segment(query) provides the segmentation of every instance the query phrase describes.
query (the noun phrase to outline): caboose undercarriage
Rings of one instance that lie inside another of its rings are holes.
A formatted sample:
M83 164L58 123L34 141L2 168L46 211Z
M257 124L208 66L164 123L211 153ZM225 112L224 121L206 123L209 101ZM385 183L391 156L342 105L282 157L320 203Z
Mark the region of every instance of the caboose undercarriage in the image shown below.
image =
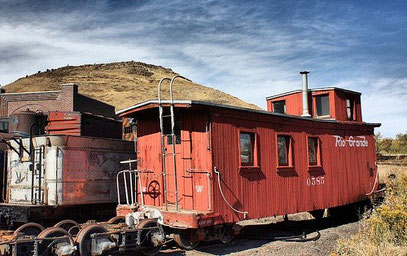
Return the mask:
M9 256L14 255L28 256L52 255L124 255L138 252L145 255L151 255L157 253L165 243L173 241L179 246L185 249L193 249L201 241L221 240L226 243L241 231L237 224L216 224L216 220L221 216L206 215L190 211L162 211L150 207L142 209L135 206L122 206L118 208L118 214L125 214L113 218L109 221L100 223L90 222L81 225L71 220L62 221L51 227L45 229L39 223L28 223L13 231L3 231L0 235L0 249L1 255ZM174 219L173 225L168 223L168 219ZM174 221L178 217L178 221Z
M12 228L28 222L35 222L43 225L47 225L58 222L59 220L68 218L77 220L78 221L86 221L89 217L89 212L91 212L95 219L106 219L110 218L116 207L116 203L94 204L78 205L60 206L30 205L12 204L4 203L0 205L0 226Z
M162 226L158 224L156 220L152 219L145 219L136 225L130 226L126 226L126 224L108 223L88 223L80 226L73 221L67 221L55 225L46 229L39 225L34 223L29 223L22 226L12 233L7 234L3 234L3 239L8 237L10 240L0 244L0 251L1 255L37 256L42 255L107 255L122 255L128 253L142 252L142 254L151 255L157 253L165 242L165 234Z
M165 244L173 241L180 247L186 249L193 249L202 241L208 241L219 240L225 243L230 242L240 231L242 227L237 223L219 224L215 221L207 221L217 219L222 223L220 216L216 217L210 214L205 215L181 210L177 212L170 209L166 211L160 211L156 208L148 207L142 209L136 206L123 206L118 207L118 214L125 214L125 216L119 215L106 222L90 222L79 224L71 220L65 220L45 229L37 223L27 223L14 231L0 231L0 255L9 256L15 255L24 256L57 255L61 256L108 255L131 255L135 254L150 255L157 254ZM356 214L360 208L366 206L367 201L356 203L348 206L330 209L337 217L343 218L352 214ZM180 218L174 225L162 221L168 218L170 219L176 216ZM194 228L193 222L182 222L192 220L198 225L207 225Z

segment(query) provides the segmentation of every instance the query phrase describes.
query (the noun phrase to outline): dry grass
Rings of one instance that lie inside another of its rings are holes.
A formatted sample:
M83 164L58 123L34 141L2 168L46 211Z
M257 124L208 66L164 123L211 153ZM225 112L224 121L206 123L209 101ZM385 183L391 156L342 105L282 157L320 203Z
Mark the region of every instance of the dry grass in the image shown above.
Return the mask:
M114 63L74 66L68 66L56 69L38 73L19 79L12 83L5 86L6 92L20 92L39 91L60 90L60 84L73 82L79 84L79 92L85 95L95 98L113 105L119 110L147 100L157 98L157 84L160 79L166 77L170 78L177 74L170 69L165 68L158 66L131 61ZM180 79L174 83L174 95L175 99L186 99L206 101L217 103L256 109L260 109L258 106L247 103L233 96L215 89ZM168 84L164 84L165 91L164 96L168 94Z
M379 164L378 167L379 173L379 177L380 183L390 184L388 183L391 182L392 178L392 177L396 176L407 175L407 164L405 165L395 165Z
M386 197L384 202L370 213L364 216L360 224L360 231L355 235L338 241L338 245L337 254L342 255L407 255L407 166L398 166L380 165L379 169L381 180L386 182L387 188Z

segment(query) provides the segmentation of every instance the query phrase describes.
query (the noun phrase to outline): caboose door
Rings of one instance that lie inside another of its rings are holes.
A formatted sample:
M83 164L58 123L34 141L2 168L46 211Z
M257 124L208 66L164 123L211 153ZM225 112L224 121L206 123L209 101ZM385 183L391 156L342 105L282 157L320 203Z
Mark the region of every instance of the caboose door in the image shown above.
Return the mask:
M175 140L174 142L170 130L169 124L164 123L164 129L167 130L166 134L164 141L165 145L164 148L165 160L165 164L166 182L164 190L164 200L166 200L166 205L170 207L176 207L178 201L178 207L181 199L181 194L179 190L179 176L182 175L180 171L182 167L180 166L181 160L182 145L180 123L178 120L175 123ZM176 172L174 171L176 168Z
M166 156L165 163L166 161L167 199L167 205L176 207L177 200L179 209L183 209L205 211L210 209L210 177L209 172L193 164L193 146L206 148L207 145L203 143L193 142L194 134L206 138L205 127L205 118L201 119L184 112L185 113L177 113L175 125L175 143L174 145L171 136L166 136L166 141L165 146ZM176 172L174 172L174 158L176 162ZM172 153L175 147L175 159ZM207 151L195 149L201 153ZM203 158L199 161L198 162L203 162ZM197 127L200 127L198 132Z

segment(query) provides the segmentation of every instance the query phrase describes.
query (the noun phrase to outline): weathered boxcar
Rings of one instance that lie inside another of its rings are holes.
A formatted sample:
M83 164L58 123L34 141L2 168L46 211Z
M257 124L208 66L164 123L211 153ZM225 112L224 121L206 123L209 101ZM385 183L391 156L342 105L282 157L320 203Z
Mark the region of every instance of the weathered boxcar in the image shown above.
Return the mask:
M107 138L120 139L122 134L121 126L122 126L121 121L101 116L95 115L89 113L75 112L71 112L51 111L47 113L47 124L45 128L46 134L55 135L64 135L87 136L94 137Z
M81 220L111 216L117 200L115 181L117 174L121 168L120 161L135 158L133 143L115 139L62 135L43 135L30 138L16 138L9 141L7 172L5 174L5 195L4 202L0 204L0 218L2 224L10 225L32 221L51 223L66 218Z
M361 122L359 109L353 108L358 114L358 119L350 121L335 120L332 113L327 116L313 118L241 108L207 102L183 100L173 101L174 115L169 112L171 101L151 100L117 112L125 119L130 119L136 128L137 161L137 167L142 185L136 192L140 208L157 209L161 213L163 224L174 229L188 229L188 232L180 232L179 240L191 242L191 239L204 239L209 237L214 227L222 227L221 232L227 232L226 227L241 220L304 212L316 212L320 210L365 201L378 185L378 180L375 151L374 128L381 125ZM123 204L117 208L118 215L124 216L133 211L134 207ZM163 125L164 135L160 132L159 111L160 104L163 110ZM171 134L171 116L175 118L175 140ZM343 91L337 88L330 88L334 93ZM165 143L161 149L161 137Z

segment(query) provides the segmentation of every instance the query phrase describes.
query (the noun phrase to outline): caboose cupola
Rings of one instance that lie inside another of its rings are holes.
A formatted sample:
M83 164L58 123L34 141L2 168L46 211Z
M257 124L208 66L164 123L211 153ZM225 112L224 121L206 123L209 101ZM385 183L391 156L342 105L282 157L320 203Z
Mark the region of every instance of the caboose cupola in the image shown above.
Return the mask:
M308 89L308 72L306 71L299 72L302 76L302 90L295 90L267 97L267 110L271 112L297 116L306 117L310 117L318 119L330 119L339 121L362 122L361 103L361 93L341 88L335 87L316 88Z

